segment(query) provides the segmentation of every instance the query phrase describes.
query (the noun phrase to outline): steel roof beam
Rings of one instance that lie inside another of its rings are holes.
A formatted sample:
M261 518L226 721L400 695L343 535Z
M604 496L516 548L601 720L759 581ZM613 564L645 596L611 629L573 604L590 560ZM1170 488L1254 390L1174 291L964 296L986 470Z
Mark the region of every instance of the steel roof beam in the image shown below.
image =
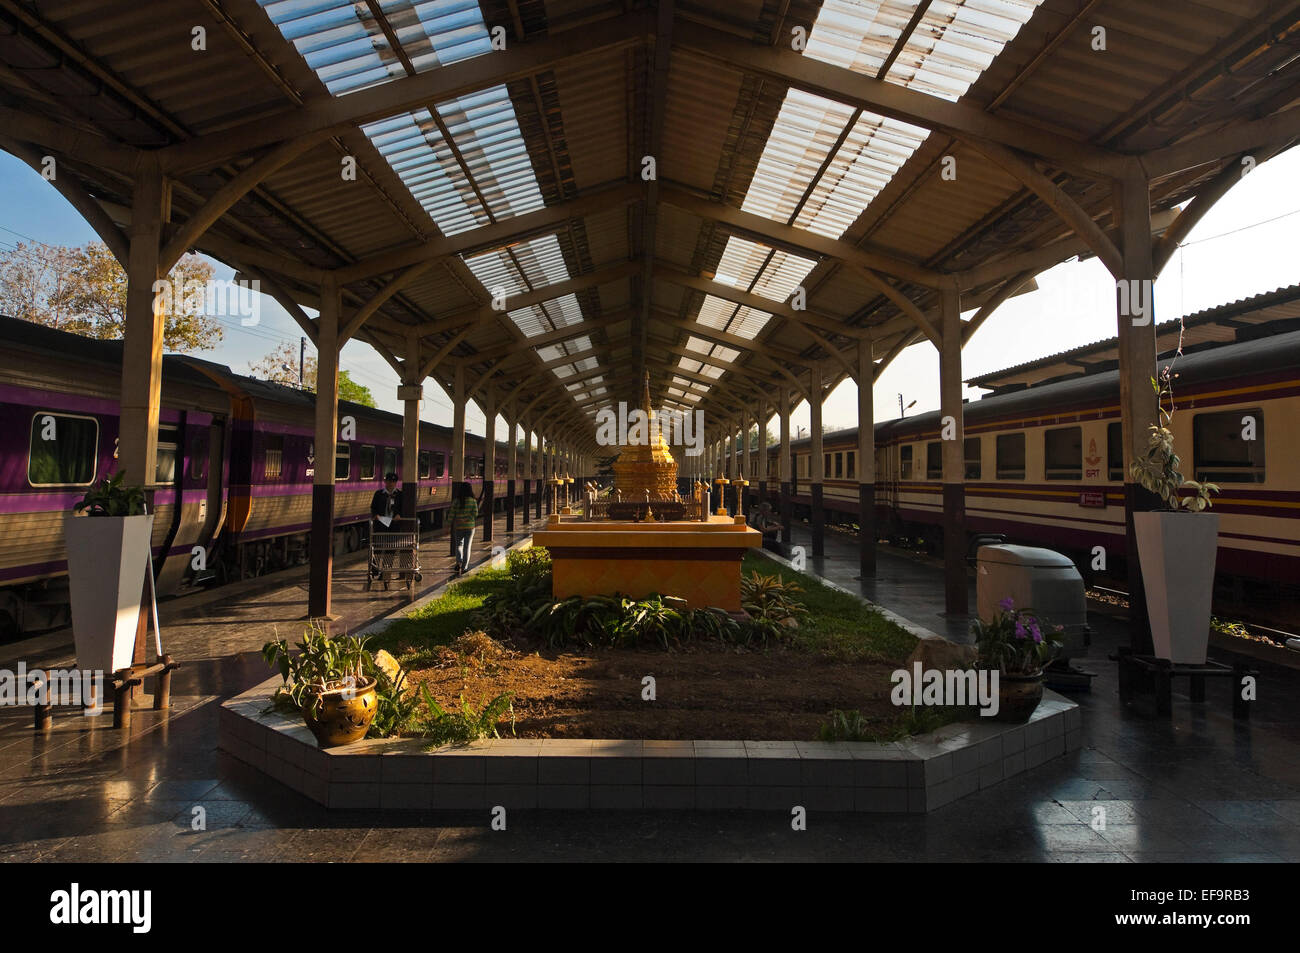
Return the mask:
M532 291L506 297L506 312L512 312L584 290L629 277L639 272L641 266L635 262L624 262L588 273L576 276L568 280L538 287ZM457 315L447 316L419 325L419 331L422 336L453 330L473 321L497 317L502 311L486 304L476 309L467 309Z
M168 174L180 174L211 167L274 143L306 136L340 133L347 129L427 107L541 72L562 63L642 42L655 29L650 13L634 13L611 17L536 40L512 43L507 50L496 51L340 96L322 95L278 114L257 118L232 128L200 136L159 150L160 160Z
M660 201L693 215L718 222L743 237L754 236L760 243L783 249L813 260L826 257L884 272L909 282L935 288L945 285L947 276L937 271L895 256L869 251L847 242L822 236L810 230L784 224L737 208L694 196L682 189L666 187L661 192Z
M1142 169L1149 179L1159 178L1256 149L1271 149L1300 137L1300 105L1265 118L1231 124L1172 145L1147 153L1140 158Z
M563 228L571 219L601 212L640 200L643 194L639 185L626 184L599 190L569 201L549 206L450 236L442 236L417 245L404 246L338 269L337 278L341 285L375 277L421 262L463 256L492 250L542 234L550 234Z
M1124 156L1046 129L989 114L981 108L947 100L821 62L792 51L756 44L732 34L700 23L683 21L676 25L675 45L702 57L837 102L930 129L954 135L976 135L1050 160L1054 166L1101 178L1112 178L1121 174Z

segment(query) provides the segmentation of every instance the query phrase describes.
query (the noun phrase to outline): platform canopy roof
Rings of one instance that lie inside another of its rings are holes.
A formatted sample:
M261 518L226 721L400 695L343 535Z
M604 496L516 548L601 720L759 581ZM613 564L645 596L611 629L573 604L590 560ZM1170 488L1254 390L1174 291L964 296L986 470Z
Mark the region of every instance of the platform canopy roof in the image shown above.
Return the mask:
M1300 283L1262 293L1157 324L1155 328L1158 354L1164 357L1214 346L1293 332L1300 329ZM1113 337L965 380L969 385L1001 392L1058 381L1065 378L1115 369L1119 362L1119 339Z
M1242 172L1300 137L1300 3L1295 0L764 0L481 0L0 0L0 146L36 164L53 154L61 171L54 182L120 254L129 233L134 177L159 166L170 184L169 251L202 250L259 280L292 310L315 305L327 273L342 284L347 331L375 346L398 370L406 359L448 388L459 365L477 400L490 388L500 409L566 432L573 447L594 447L594 412L614 400L637 401L644 373L658 408L705 409L710 427L773 403L784 386L807 391L811 374L828 386L853 371L864 335L882 363L913 341L935 340L940 288L959 287L964 311L982 307L964 331L1054 263L1109 250L1116 178L1137 170L1150 180L1153 220L1168 227L1156 263Z

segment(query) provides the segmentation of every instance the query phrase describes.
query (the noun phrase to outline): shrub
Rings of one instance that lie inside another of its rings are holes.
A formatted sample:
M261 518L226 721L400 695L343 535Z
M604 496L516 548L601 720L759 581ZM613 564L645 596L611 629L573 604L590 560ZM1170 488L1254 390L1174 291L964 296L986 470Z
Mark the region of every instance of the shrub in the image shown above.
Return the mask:
M533 547L510 551L506 557L507 570L511 579L518 579L531 583L541 582L544 576L549 584L552 569L549 551L545 547Z
M808 612L801 600L795 597L803 591L797 583L783 579L779 574L765 575L755 572L741 578L741 606L752 619L751 637L758 637L765 643L770 638L779 637L786 628L797 627L797 616Z
M419 733L430 741L430 747L437 747L449 744L462 745L488 737L499 737L498 724L506 713L510 714L511 734L514 734L514 719L511 693L500 694L476 712L461 694L459 710L447 710L440 705L426 686L422 686L421 691L426 711L420 720Z
M373 654L366 648L367 638L355 636L332 638L314 621L307 628L296 652L291 652L286 639L277 639L265 643L261 651L265 662L280 672L283 683L272 696L272 707L279 711L303 712L309 689L349 679L374 678L376 692L376 714L366 737L386 737L403 732L411 725L418 707L418 698L406 689L406 671L399 667L395 677L378 665Z

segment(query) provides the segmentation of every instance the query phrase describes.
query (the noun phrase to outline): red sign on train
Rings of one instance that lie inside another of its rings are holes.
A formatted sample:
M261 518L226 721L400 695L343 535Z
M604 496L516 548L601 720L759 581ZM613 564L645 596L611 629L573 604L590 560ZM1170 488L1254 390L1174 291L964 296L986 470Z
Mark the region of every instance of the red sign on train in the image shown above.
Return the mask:
M1106 508L1106 503L1105 490L1082 490L1079 494L1078 506L1090 508Z

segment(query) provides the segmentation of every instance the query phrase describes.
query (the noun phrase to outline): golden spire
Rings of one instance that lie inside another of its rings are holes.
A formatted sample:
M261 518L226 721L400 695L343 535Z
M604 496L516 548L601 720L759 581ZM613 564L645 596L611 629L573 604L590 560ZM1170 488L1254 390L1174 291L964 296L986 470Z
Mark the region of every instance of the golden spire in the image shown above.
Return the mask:
M649 386L649 375L647 370L644 375L642 408L648 419L654 416L651 405Z
M650 500L672 499L676 489L677 464L662 432L648 434L648 441L623 446L614 466L615 484L626 500L641 500L648 491ZM642 407L647 423L656 417L651 408L648 370L643 379Z

